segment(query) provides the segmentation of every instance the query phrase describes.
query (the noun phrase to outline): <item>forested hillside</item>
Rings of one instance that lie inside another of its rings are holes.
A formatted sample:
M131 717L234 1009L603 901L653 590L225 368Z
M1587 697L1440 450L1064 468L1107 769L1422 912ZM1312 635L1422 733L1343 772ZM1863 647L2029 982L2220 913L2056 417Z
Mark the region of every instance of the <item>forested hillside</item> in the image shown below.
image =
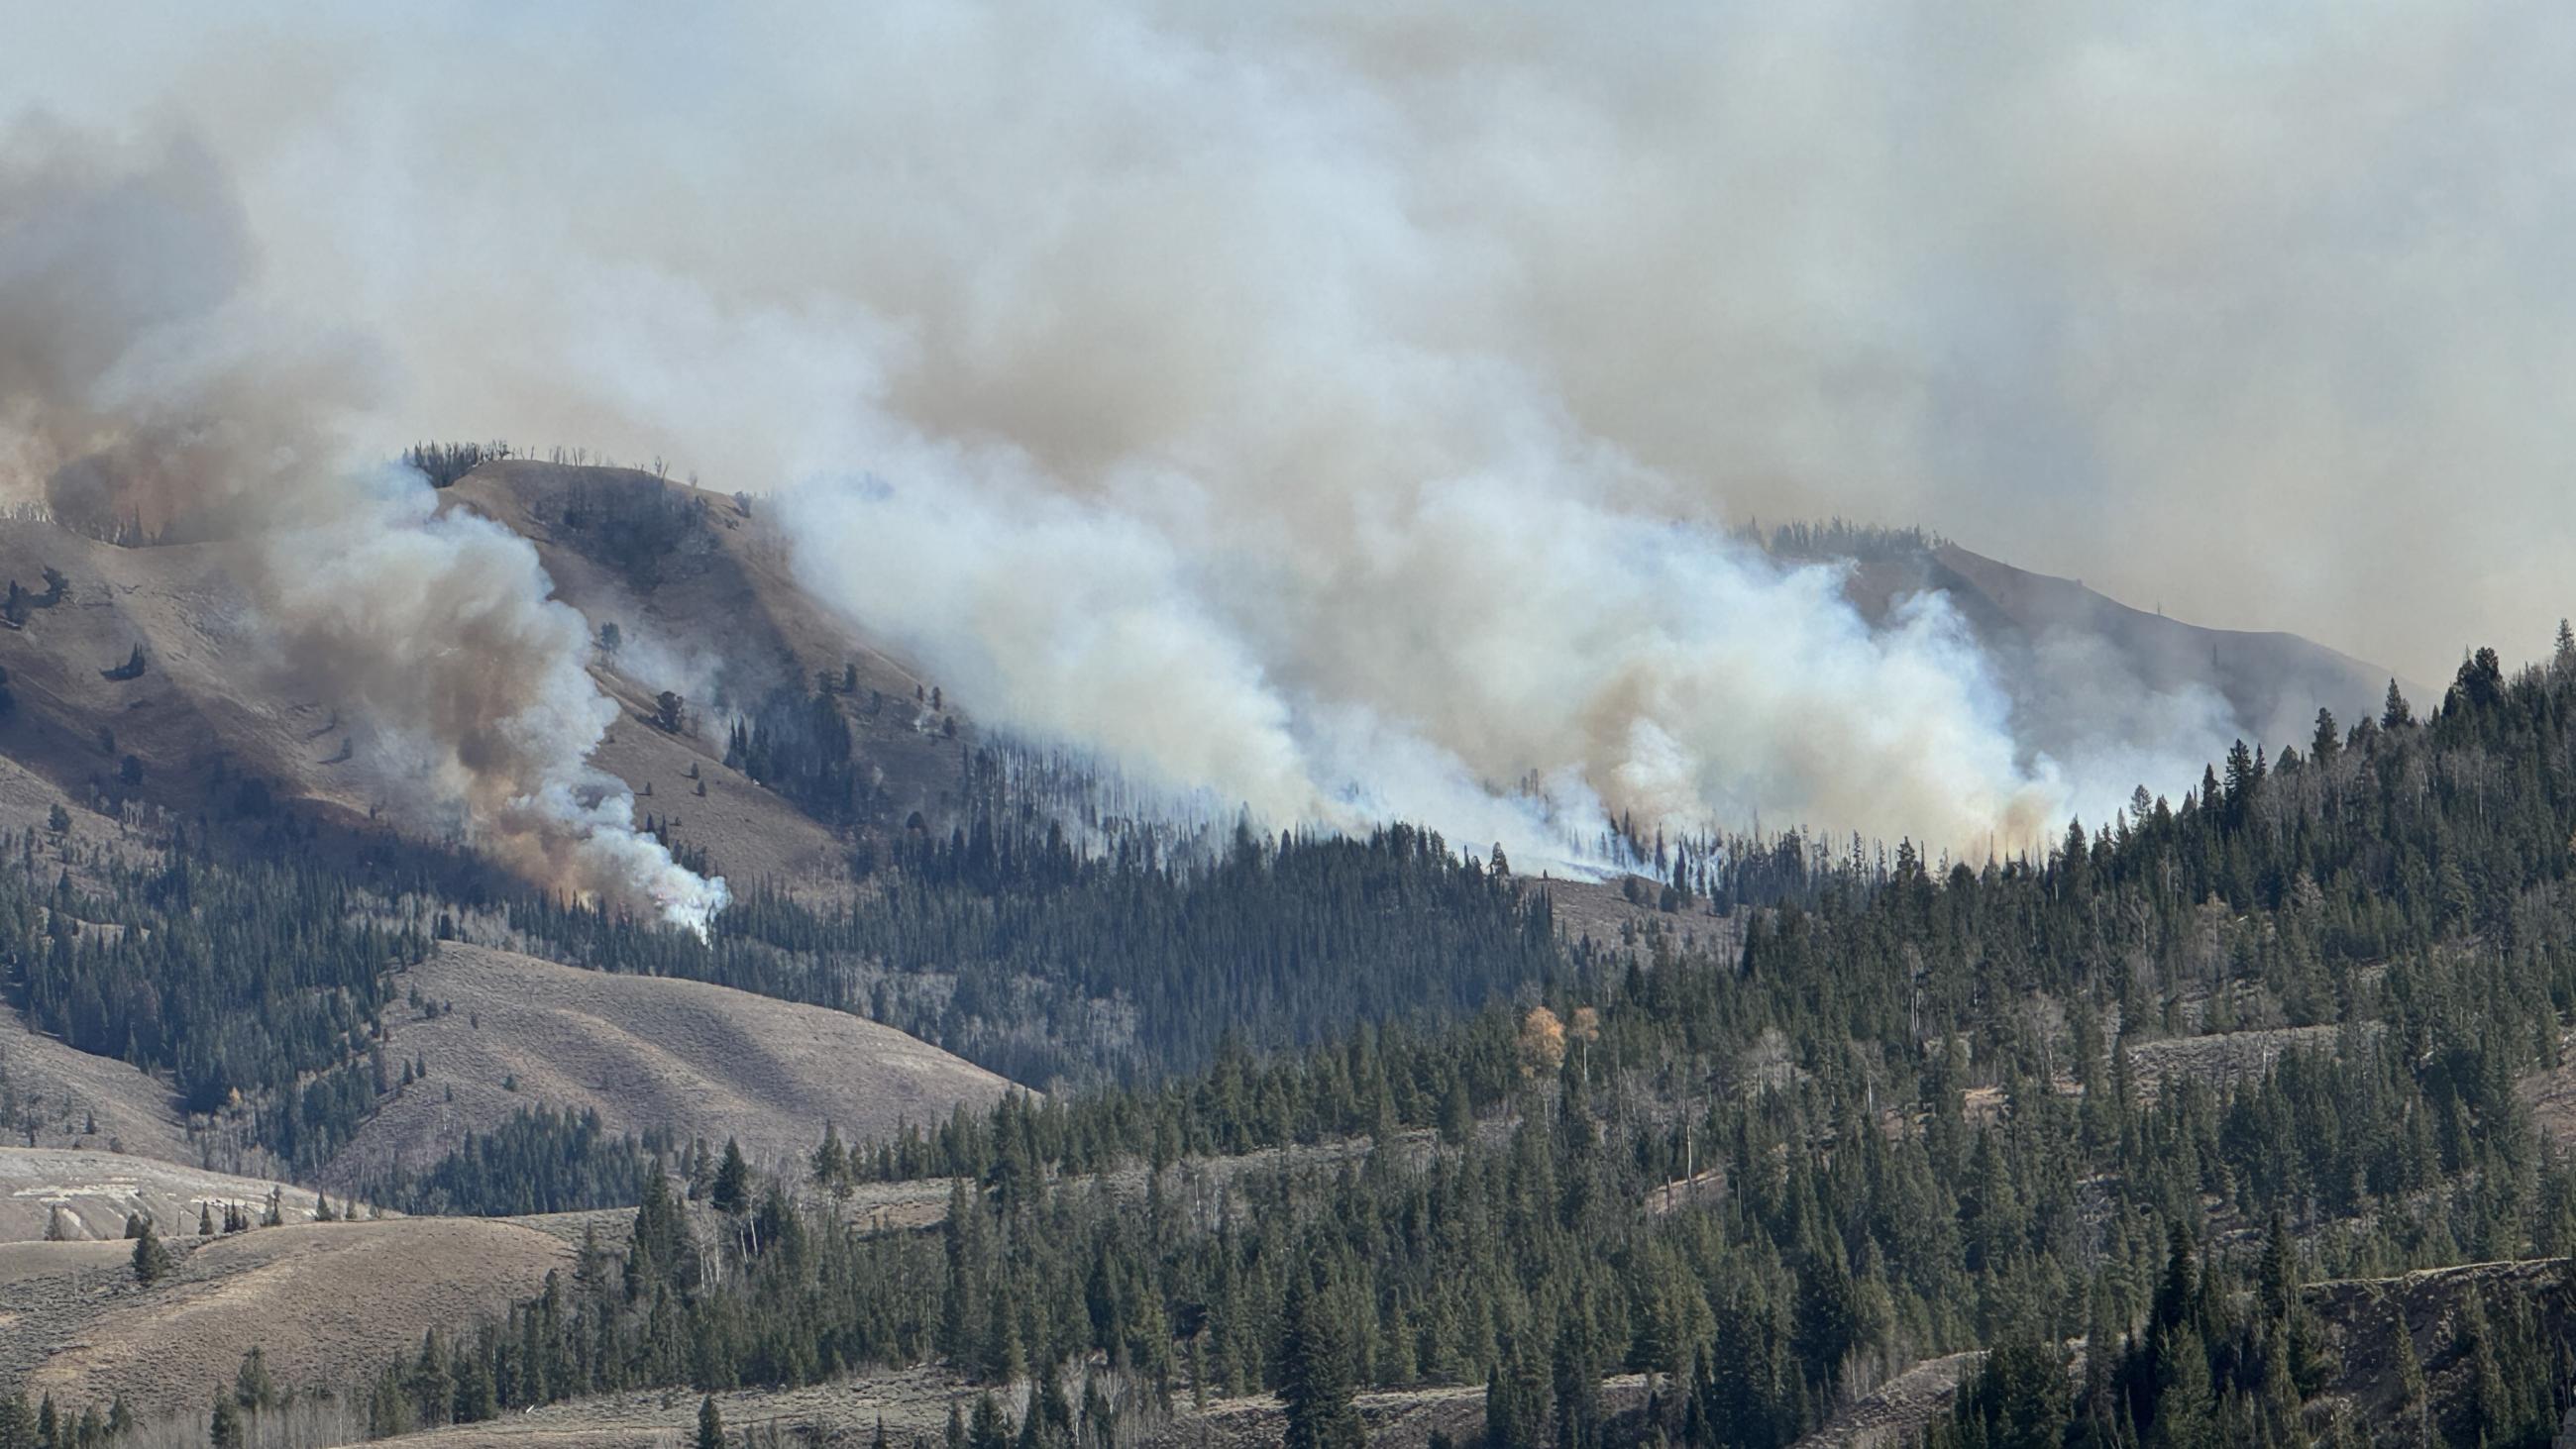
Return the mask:
M729 1168L712 1180L702 1221L653 1175L624 1258L485 1327L424 1379L419 1361L388 1365L369 1398L380 1431L625 1386L783 1384L936 1357L997 1387L965 1435L1044 1444L1135 1431L1208 1396L1275 1388L1292 1443L1348 1443L1359 1386L1482 1382L1492 1442L1787 1444L1908 1363L1967 1347L1994 1351L1929 1437L1944 1444L2369 1442L2548 1443L2565 1400L2568 1288L2558 1271L2469 1283L2394 1347L2384 1318L2322 1283L2576 1248L2576 1174L2536 1136L2515 1082L2555 1061L2576 988L2576 639L2548 666L2512 676L2481 652L2422 721L2399 699L2351 729L2321 718L2310 748L2215 765L2198 790L2069 834L2046 859L1932 870L1907 846L1886 873L1843 873L1808 906L1758 913L1739 954L1686 954L1662 928L1550 963L1534 1000L1495 1003L1455 1026L1369 1028L1302 1053L1221 1052L1206 1070L1155 1084L1001 1105L886 1142L821 1144L809 1169L765 1185ZM2151 1089L2133 1059L2157 1038L2306 1026L2231 1085L2173 1074ZM830 1207L866 1178L954 1178L939 1234L873 1233ZM1646 1399L1610 1414L1598 1386L1621 1370L1649 1375ZM1252 842L1236 869L1290 874L1297 856Z
M1560 930L1550 890L1490 850L1396 823L1363 838L1276 835L1126 808L1114 785L1010 745L936 733L956 778L903 820L856 787L867 745L862 688L837 675L773 687L702 770L787 799L848 851L846 890L750 883L704 937L529 889L462 852L303 815L232 779L195 814L138 811L110 838L60 813L5 840L0 936L10 1003L33 1029L162 1084L196 1154L420 1213L556 1213L635 1204L631 1234L591 1240L541 1294L352 1377L284 1385L307 1419L386 1434L631 1389L704 1395L939 1365L992 1395L958 1401L960 1438L1044 1445L1151 1440L1215 1401L1276 1392L1296 1443L1349 1443L1356 1392L1454 1386L1479 1395L1491 1443L1791 1445L1916 1363L1991 1350L1950 1407L1910 1430L1946 1445L2398 1442L2406 1422L2457 1443L2545 1443L2566 1401L2568 1300L2555 1268L2456 1280L2397 1344L2373 1281L2412 1269L2559 1255L2576 1246L2576 1178L2535 1127L2523 1084L2556 1066L2576 994L2576 637L2517 675L2482 651L2421 720L2393 686L2380 712L2273 757L2242 745L2187 793L2069 827L2051 851L1970 865L1862 841L1662 835L1612 821L1591 846L1640 870L1592 935ZM722 1043L650 1080L590 1072L531 1030L636 993L543 988L554 962L699 991L747 992L870 1018L1048 1093L889 1116L811 1082L720 1107L697 1074L758 1065L762 1049ZM55 1376L56 1431L0 1399L0 1449L80 1442L78 1385ZM131 1325L153 1321L150 1278L97 1304ZM70 1106L8 1095L31 1134ZM454 1150L359 1152L369 1133Z
M1545 896L1521 893L1429 832L1397 824L1366 838L1267 839L1241 832L1220 856L1160 857L1149 838L1098 853L1076 853L1058 826L1014 828L982 813L941 840L915 834L882 887L861 903L832 909L764 893L736 903L706 942L618 917L530 900L511 914L512 926L567 959L609 970L681 975L867 1013L1028 1084L1155 1076L1200 1065L1228 1032L1268 1046L1312 1042L1361 1021L1400 1015L1449 1015L1541 978L1563 959Z

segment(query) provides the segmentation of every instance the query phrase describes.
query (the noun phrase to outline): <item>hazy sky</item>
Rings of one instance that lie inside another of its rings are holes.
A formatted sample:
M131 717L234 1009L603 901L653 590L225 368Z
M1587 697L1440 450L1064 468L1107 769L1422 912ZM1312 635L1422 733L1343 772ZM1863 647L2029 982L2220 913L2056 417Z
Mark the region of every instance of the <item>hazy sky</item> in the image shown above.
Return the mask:
M2576 11L2550 4L1636 6L742 5L82 6L6 2L0 116L40 113L147 148L192 133L234 173L272 302L371 331L388 354L387 433L581 442L759 490L814 469L861 467L890 417L923 438L1010 449L1065 489L1135 489L1140 463L1336 500L1496 454L1535 415L1651 509L1918 521L1975 548L2204 623L2296 630L2431 683L2474 641L2532 658L2576 599L2576 277ZM1443 376L1513 400L1510 422L1422 394Z

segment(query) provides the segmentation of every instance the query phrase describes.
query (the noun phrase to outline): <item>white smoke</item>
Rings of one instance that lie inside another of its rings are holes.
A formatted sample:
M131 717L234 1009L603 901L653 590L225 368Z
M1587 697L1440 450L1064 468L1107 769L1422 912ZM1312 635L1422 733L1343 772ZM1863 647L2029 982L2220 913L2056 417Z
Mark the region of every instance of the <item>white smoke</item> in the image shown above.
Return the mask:
M245 294L254 255L218 165L187 144L132 158L48 129L0 136L0 482L24 499L42 495L60 516L166 536L210 538L232 552L264 635L300 680L348 716L372 742L367 766L415 824L461 815L476 844L542 882L586 898L615 898L702 933L725 901L724 882L695 876L632 825L632 798L621 784L585 762L618 711L586 674L588 627L553 591L531 544L468 513L442 513L428 481L409 469L370 464L346 431L381 367L364 341L274 314Z
M1022 458L889 444L923 471L911 482L839 481L792 490L781 500L800 578L814 594L919 652L970 709L1104 752L1130 769L1246 802L1264 820L1350 826L1391 817L1423 820L1462 842L1500 841L1522 861L1580 865L1605 816L1649 828L1808 822L1901 833L1956 849L2029 846L2078 808L2104 820L2141 780L2185 780L2229 738L2208 690L2187 699L2130 688L2147 735L2089 738L2101 757L2077 769L2018 742L2012 708L1964 626L1938 595L1917 595L1874 629L1847 603L1835 568L1784 568L1719 529L1611 501L1651 482L1573 439L1537 464L1410 486L1392 479L1334 512L1310 494L1212 498L1192 480L1118 477L1092 500L1030 477Z
M58 6L16 26L24 94L111 126L185 119L245 178L245 220L282 291L323 312L376 319L406 374L382 433L605 444L757 491L863 469L881 489L826 483L795 503L804 576L866 625L904 632L971 711L1058 734L1305 819L1397 810L1573 834L1594 803L1652 818L1798 819L1974 845L2072 809L2097 824L2136 782L2178 792L2240 731L2210 691L2069 657L2051 690L2010 694L1937 605L1872 632L1821 572L1781 568L1726 541L1726 512L1916 520L2010 559L2240 622L2303 629L2437 679L2460 642L2512 626L2543 642L2576 524L2561 498L2576 317L2557 262L2575 208L2529 140L2565 133L2576 94L2576 28L2563 15L2400 1L2282 26L2209 5L2130 14L2003 7L1901 17L1849 0L1788 7L1649 6L1613 25L1570 5L1021 6L913 0L822 12L735 7L634 23L610 9L331 12L253 0L185 21Z

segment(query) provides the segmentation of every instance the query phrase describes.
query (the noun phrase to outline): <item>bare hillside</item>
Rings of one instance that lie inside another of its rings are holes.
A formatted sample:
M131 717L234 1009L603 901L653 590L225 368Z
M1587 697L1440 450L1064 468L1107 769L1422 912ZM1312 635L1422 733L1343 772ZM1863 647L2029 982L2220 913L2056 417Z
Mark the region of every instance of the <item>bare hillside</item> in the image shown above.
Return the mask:
M594 655L594 674L629 716L593 760L651 798L637 808L677 822L673 843L705 849L739 885L769 879L812 893L848 889L847 846L789 802L723 768L728 719L779 689L810 690L819 674L830 676L855 749L881 790L877 824L898 825L917 809L936 817L959 779L963 720L943 692L940 709L915 698L935 683L874 642L857 637L810 601L787 574L784 546L749 502L673 483L636 470L564 466L521 460L484 465L446 491L448 506L470 507L534 542L560 596L599 627L615 624L621 643ZM684 728L671 734L651 723L658 695L666 689L685 698Z
M559 595L598 626L616 625L622 647L594 652L593 676L625 713L593 761L629 784L676 845L703 851L742 888L768 883L826 896L852 890L849 840L722 764L730 721L782 688L807 688L828 673L877 796L871 802L877 824L898 826L916 809L938 816L958 780L966 735L958 711L914 698L933 684L811 605L786 575L780 544L741 503L630 471L515 462L488 466L441 495L446 506L469 508L521 533L535 545ZM189 813L249 790L333 820L366 823L381 802L366 741L315 686L296 678L259 636L232 545L220 542L119 547L36 518L0 519L0 588L17 581L25 602L0 620L0 660L15 707L0 713L0 826L29 828L57 802L112 818L140 806ZM666 689L687 700L681 730L655 728L657 698Z
M1569 940L1590 939L1599 944L1619 943L1631 936L1658 929L1670 934L1677 948L1728 951L1740 949L1743 918L1712 916L1704 899L1670 913L1659 909L1650 890L1643 905L1627 899L1623 881L1586 881L1567 878L1523 880L1524 887L1542 891L1549 897L1557 930Z
M143 1211L168 1235L193 1234L203 1205L241 1204L256 1210L276 1188L287 1222L310 1220L317 1205L313 1192L264 1180L206 1171L174 1163L91 1150L0 1148L0 1242L40 1240L52 1234L76 1240L121 1240L128 1212Z
M89 1148L189 1164L198 1160L167 1085L119 1060L91 1055L29 1030L15 1013L0 1014L0 1090L0 1145L15 1147Z
M416 1169L436 1160L471 1131L492 1129L526 1106L597 1110L612 1131L640 1133L657 1126L716 1142L735 1136L755 1158L776 1161L810 1150L831 1120L847 1138L888 1133L899 1123L945 1119L958 1103L986 1106L1007 1088L1004 1079L897 1031L852 1015L691 981L598 973L479 947L445 943L400 983L443 1005L435 1019L396 1009L393 1052L425 1060L429 1076L387 1102L327 1175L342 1187L365 1182L398 1162Z
M1982 1350L1953 1354L1920 1362L1830 1415L1824 1425L1800 1439L1795 1449L1890 1449L1913 1441L1936 1415L1948 1410L1961 1383L1979 1372L1985 1356Z
M0 626L0 667L6 667L16 707L0 720L0 752L73 799L111 814L126 799L190 808L229 782L257 778L277 795L363 818L369 803L366 789L333 762L340 740L328 709L301 694L251 632L247 602L233 581L233 560L221 543L124 548L90 539L46 522L0 520L0 581L15 581L33 597L16 627ZM63 591L48 604L47 567L63 578ZM144 656L140 674L123 675L138 647Z
M2022 570L1947 543L1916 554L1876 558L1856 566L1847 591L1866 615L1883 618L1897 599L1928 590L1945 595L1996 657L2000 673L2014 688L2082 693L2093 669L2109 664L2153 690L2171 691L2193 683L2206 684L2224 698L2238 720L2273 744L2306 742L2316 708L2328 707L2347 725L2378 711L2390 672L2292 634L2202 627L2114 600L2072 580ZM2419 706L2430 703L2415 684L2402 685Z

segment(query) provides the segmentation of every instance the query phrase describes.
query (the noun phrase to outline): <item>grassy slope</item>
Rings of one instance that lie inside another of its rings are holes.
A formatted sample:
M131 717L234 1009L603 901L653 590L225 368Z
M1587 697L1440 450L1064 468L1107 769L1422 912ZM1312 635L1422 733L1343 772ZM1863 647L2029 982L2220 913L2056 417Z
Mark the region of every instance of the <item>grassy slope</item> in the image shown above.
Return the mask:
M254 1343L262 1346L280 1385L341 1387L379 1367L394 1352L414 1347L432 1325L448 1333L539 1289L547 1270L569 1264L573 1249L556 1235L507 1221L415 1218L374 1222L293 1224L207 1240L174 1239L180 1262L173 1278L145 1289L124 1268L125 1244L23 1244L0 1252L0 1281L7 1281L8 1312L0 1318L0 1379L23 1379L32 1395L51 1393L74 1408L123 1392L147 1412L198 1411Z
M755 1160L774 1162L811 1149L829 1119L848 1139L890 1133L901 1119L919 1123L944 1119L957 1103L989 1104L1006 1088L1003 1079L900 1032L849 1014L678 979L603 974L479 947L447 943L401 982L454 1009L431 1020L398 1006L392 1052L426 1059L429 1076L384 1105L327 1175L345 1187L398 1161L420 1168L452 1148L467 1130L490 1130L521 1107L596 1108L613 1132L669 1127L682 1137L739 1138Z

